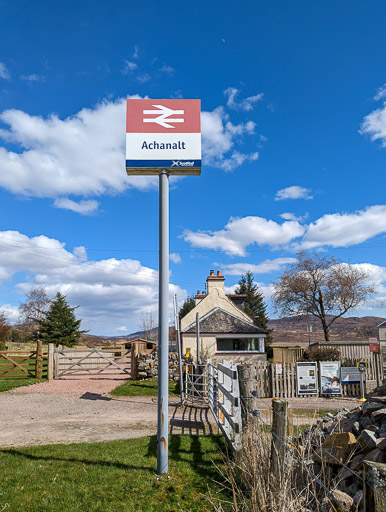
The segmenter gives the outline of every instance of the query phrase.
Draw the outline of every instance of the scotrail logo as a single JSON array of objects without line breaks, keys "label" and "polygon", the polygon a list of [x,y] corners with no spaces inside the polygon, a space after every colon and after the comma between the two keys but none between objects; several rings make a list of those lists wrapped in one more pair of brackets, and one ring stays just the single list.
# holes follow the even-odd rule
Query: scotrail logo
[{"label": "scotrail logo", "polygon": [[194,162],[192,161],[172,161],[172,163],[171,167],[194,167]]},{"label": "scotrail logo", "polygon": [[162,105],[151,105],[159,110],[143,110],[143,115],[157,115],[157,117],[149,118],[143,118],[143,123],[155,123],[165,128],[176,128],[173,126],[169,123],[184,123],[184,118],[178,118],[168,119],[174,115],[184,115],[184,110],[173,110],[169,108]]}]

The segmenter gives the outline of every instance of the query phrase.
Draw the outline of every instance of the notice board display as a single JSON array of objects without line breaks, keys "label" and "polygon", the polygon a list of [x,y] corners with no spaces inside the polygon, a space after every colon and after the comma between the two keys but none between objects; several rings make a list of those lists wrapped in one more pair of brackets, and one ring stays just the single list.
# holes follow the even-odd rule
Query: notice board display
[{"label": "notice board display", "polygon": [[359,384],[360,382],[360,372],[358,368],[356,367],[341,367],[341,381],[342,385],[351,384]]},{"label": "notice board display", "polygon": [[298,395],[303,395],[318,394],[317,369],[317,362],[296,362],[297,382],[297,389]]},{"label": "notice board display", "polygon": [[130,175],[143,175],[158,174],[165,169],[170,175],[198,175],[201,171],[201,141],[200,100],[194,99],[163,99],[159,100],[143,99],[128,99],[126,113],[126,172]]},{"label": "notice board display", "polygon": [[339,361],[334,361],[332,362],[320,362],[320,372],[321,390],[321,394],[333,394],[337,395],[342,394],[341,378],[340,363]]}]

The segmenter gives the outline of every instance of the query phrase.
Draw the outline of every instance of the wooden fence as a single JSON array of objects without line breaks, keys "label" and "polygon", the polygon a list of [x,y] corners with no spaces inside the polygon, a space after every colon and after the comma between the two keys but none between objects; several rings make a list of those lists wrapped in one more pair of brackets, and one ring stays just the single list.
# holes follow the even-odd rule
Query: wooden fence
[{"label": "wooden fence", "polygon": [[[255,388],[261,398],[275,397],[282,398],[292,398],[297,397],[296,363],[280,363],[277,368],[277,363],[259,362],[251,366],[254,368],[253,374],[256,376]],[[381,361],[374,354],[370,354],[367,358],[363,358],[368,361],[368,366],[366,370],[366,386],[368,391],[376,386],[376,366],[378,363],[379,378],[381,382],[384,375]],[[346,384],[342,386],[342,396],[360,396],[360,388],[359,384]],[[343,366],[356,366],[357,360],[353,360],[345,359]],[[279,373],[276,369],[280,369]]]},{"label": "wooden fence", "polygon": [[48,364],[48,353],[47,349],[43,350],[41,342],[37,344],[36,350],[30,351],[0,351],[0,379],[7,378],[17,379],[30,378],[41,378],[47,376]]}]

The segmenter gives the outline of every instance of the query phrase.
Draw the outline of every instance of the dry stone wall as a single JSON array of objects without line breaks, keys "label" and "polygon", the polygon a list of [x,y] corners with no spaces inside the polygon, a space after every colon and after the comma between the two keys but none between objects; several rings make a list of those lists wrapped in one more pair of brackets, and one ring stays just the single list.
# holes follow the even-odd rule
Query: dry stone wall
[{"label": "dry stone wall", "polygon": [[[139,353],[137,357],[137,376],[138,380],[150,379],[154,379],[158,377],[158,353],[159,352],[155,351],[149,354],[143,353]],[[175,381],[179,381],[179,373],[178,354],[174,352],[169,352],[169,380]],[[182,360],[184,365],[187,361],[183,356]]]},{"label": "dry stone wall", "polygon": [[360,512],[363,507],[363,466],[365,461],[380,463],[386,463],[386,381],[384,385],[379,389],[377,395],[370,398],[362,405],[350,411],[345,409],[334,415],[329,413],[316,425],[305,431],[302,441],[310,442],[316,447],[312,457],[313,463],[313,472],[318,475],[329,473],[330,479],[339,495],[338,499],[342,504],[344,500],[351,504],[347,509],[354,510]]}]

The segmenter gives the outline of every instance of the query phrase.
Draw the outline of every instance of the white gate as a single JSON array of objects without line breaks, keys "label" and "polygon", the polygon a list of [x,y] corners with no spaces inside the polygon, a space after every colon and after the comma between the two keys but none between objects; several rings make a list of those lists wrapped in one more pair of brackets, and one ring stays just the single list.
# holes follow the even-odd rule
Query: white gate
[{"label": "white gate", "polygon": [[104,349],[80,350],[54,350],[54,379],[70,376],[108,376],[131,375],[131,351],[119,347],[116,349],[112,348]]},{"label": "white gate", "polygon": [[217,423],[223,434],[227,440],[235,450],[240,450],[242,441],[242,423],[239,384],[237,372],[237,366],[226,361],[218,363],[216,367],[208,360],[208,404]]}]

